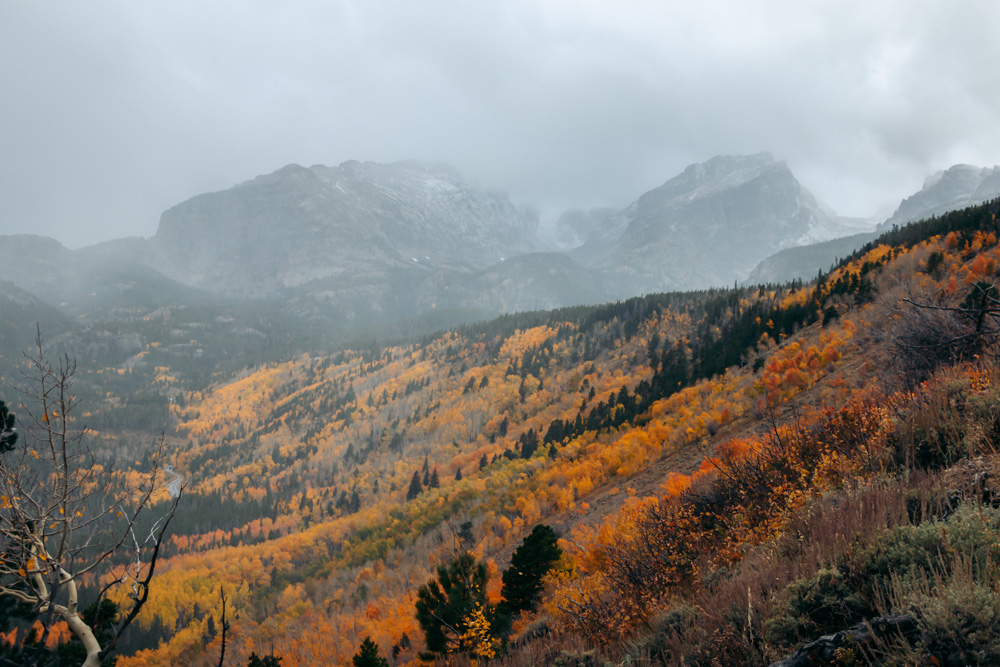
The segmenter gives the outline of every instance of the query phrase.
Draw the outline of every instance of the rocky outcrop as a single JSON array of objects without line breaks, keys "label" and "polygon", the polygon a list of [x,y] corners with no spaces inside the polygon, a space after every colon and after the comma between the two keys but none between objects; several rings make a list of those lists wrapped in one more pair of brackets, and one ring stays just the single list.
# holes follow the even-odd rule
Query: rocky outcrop
[{"label": "rocky outcrop", "polygon": [[805,645],[783,660],[774,663],[769,667],[815,667],[851,664],[848,660],[852,657],[856,658],[880,638],[901,637],[908,641],[915,642],[920,636],[920,630],[916,618],[909,614],[878,617],[833,634],[827,635]]}]

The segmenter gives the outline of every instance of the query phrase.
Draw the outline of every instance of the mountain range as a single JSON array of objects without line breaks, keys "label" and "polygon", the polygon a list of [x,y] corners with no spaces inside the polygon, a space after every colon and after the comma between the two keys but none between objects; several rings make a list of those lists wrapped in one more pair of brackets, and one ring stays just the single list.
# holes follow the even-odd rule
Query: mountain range
[{"label": "mountain range", "polygon": [[[0,237],[0,276],[79,322],[129,321],[171,304],[212,304],[218,310],[251,303],[267,311],[272,321],[306,322],[320,331],[356,332],[406,320],[423,330],[502,313],[602,302],[647,293],[726,286],[739,282],[777,282],[810,275],[873,238],[875,222],[841,217],[817,200],[795,177],[786,163],[764,153],[746,156],[719,156],[689,168],[620,209],[574,210],[562,215],[553,231],[542,229],[537,212],[512,203],[507,195],[478,189],[449,167],[408,162],[389,164],[349,161],[335,167],[290,165],[220,192],[201,194],[164,211],[154,237],[120,239],[73,251],[50,239],[23,235]],[[982,201],[1000,193],[1000,167],[985,169],[959,165],[929,177],[921,190],[903,201],[882,228]]]},{"label": "mountain range", "polygon": [[764,260],[756,267],[747,280],[749,284],[786,281],[813,277],[819,269],[827,269],[840,257],[844,257],[876,238],[878,233],[910,222],[937,216],[1000,196],[1000,167],[982,168],[961,164],[928,176],[921,190],[904,199],[892,215],[878,225],[876,231],[856,234],[814,245],[785,249]]}]

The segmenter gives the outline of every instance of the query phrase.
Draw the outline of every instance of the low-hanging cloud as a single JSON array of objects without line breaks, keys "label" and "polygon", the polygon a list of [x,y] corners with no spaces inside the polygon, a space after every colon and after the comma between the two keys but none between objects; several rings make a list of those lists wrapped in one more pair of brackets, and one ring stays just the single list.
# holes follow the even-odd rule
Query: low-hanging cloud
[{"label": "low-hanging cloud", "polygon": [[89,3],[3,3],[0,7],[0,155],[0,233],[42,233],[77,247],[116,236],[153,234],[161,210],[201,192],[220,189],[291,162],[335,164],[348,159],[387,161],[410,159],[448,162],[483,187],[508,191],[515,200],[554,214],[565,208],[625,204],[695,162],[723,153],[770,151],[784,160],[817,196],[843,214],[868,215],[916,189],[928,173],[960,161],[991,166],[1000,160],[1000,92],[993,66],[1000,60],[1000,42],[990,33],[1000,22],[1000,7],[991,3],[882,2],[804,3],[528,2],[293,2],[138,3],[108,0]]}]

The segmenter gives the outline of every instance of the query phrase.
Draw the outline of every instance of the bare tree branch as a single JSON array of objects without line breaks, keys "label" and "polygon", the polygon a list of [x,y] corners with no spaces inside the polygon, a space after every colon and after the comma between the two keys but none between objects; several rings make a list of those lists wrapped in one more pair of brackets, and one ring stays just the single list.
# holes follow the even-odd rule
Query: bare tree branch
[{"label": "bare tree branch", "polygon": [[[97,667],[113,652],[121,636],[145,604],[164,536],[181,499],[178,493],[141,543],[135,536],[140,518],[151,507],[165,453],[165,440],[162,435],[154,450],[152,468],[136,483],[131,483],[111,466],[101,467],[83,442],[83,431],[77,429],[71,413],[79,402],[71,390],[76,364],[66,355],[53,365],[48,361],[39,331],[32,354],[28,356],[27,388],[21,405],[23,441],[18,448],[0,455],[0,594],[30,606],[31,612],[43,627],[33,649],[18,664],[47,664],[57,657],[45,647],[53,625],[62,620],[87,652],[83,667]],[[82,584],[100,586],[95,609],[109,599],[123,615],[110,632],[97,634],[80,613]]]}]

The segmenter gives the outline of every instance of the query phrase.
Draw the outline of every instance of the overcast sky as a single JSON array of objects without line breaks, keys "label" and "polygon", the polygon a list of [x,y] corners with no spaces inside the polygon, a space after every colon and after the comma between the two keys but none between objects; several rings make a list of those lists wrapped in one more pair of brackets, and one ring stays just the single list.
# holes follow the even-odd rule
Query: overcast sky
[{"label": "overcast sky", "polygon": [[201,192],[219,190],[291,163],[332,165],[351,159],[385,162],[406,159],[449,162],[480,187],[502,190],[551,217],[566,208],[626,204],[694,163],[718,155],[769,151],[786,162],[806,187],[842,215],[870,215],[918,189],[927,174],[959,162],[992,166],[1000,161],[1000,2],[861,1],[857,2],[566,1],[172,0],[168,2],[0,0],[0,234],[37,232],[77,247],[120,236],[154,234],[161,211]]}]

